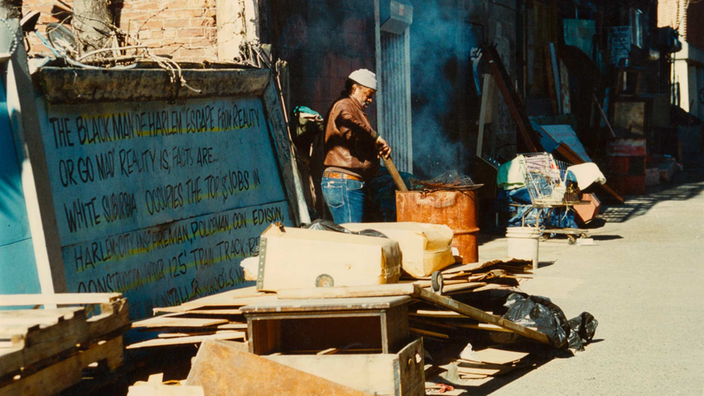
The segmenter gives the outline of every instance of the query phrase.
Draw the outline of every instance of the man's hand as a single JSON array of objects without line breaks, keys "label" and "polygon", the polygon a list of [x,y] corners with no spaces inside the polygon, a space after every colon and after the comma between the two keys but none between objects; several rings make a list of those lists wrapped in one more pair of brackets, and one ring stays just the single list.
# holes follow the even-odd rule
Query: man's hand
[{"label": "man's hand", "polygon": [[391,153],[391,149],[386,140],[379,136],[376,141],[376,146],[378,153],[378,157],[382,156],[385,158],[389,158],[389,157]]}]

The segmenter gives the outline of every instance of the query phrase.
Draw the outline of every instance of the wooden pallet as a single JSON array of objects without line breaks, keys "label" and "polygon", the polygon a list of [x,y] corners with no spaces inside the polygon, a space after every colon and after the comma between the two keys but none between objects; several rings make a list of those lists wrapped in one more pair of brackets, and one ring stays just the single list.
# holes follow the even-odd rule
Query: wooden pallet
[{"label": "wooden pallet", "polygon": [[[22,295],[15,298],[4,296],[0,300],[0,305],[7,306],[14,305],[18,306],[61,305],[82,305],[77,307],[46,309],[14,310],[0,311],[0,395],[41,395],[54,394],[75,384],[81,380],[82,370],[93,363],[100,362],[110,371],[120,366],[123,358],[122,335],[129,326],[129,311],[127,301],[118,294],[102,295],[79,294],[49,295]],[[89,316],[99,308],[100,312]]]}]

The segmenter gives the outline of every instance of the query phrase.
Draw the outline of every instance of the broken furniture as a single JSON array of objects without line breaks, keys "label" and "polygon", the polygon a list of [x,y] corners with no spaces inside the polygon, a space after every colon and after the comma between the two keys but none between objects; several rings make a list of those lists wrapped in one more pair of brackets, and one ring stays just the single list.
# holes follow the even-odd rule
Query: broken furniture
[{"label": "broken furniture", "polygon": [[260,355],[276,353],[287,353],[292,354],[315,353],[335,347],[341,351],[395,353],[407,344],[409,338],[408,319],[408,308],[411,298],[407,296],[384,296],[378,297],[336,299],[276,300],[252,304],[241,308],[247,320],[250,352]]},{"label": "broken furniture", "polygon": [[[112,371],[122,365],[123,357],[122,335],[129,324],[128,305],[120,293],[28,295],[0,295],[0,306],[25,307],[29,308],[43,305],[45,309],[20,309],[0,311],[0,395],[44,395],[58,393],[80,382],[84,369],[103,368]],[[73,307],[50,308],[57,305]]]},{"label": "broken furniture", "polygon": [[267,301],[240,308],[248,321],[249,349],[255,355],[267,355],[271,359],[309,373],[341,383],[369,393],[395,395],[422,395],[424,391],[422,342],[418,340],[411,342],[408,321],[408,304],[412,301],[408,295],[336,299],[306,299]]}]

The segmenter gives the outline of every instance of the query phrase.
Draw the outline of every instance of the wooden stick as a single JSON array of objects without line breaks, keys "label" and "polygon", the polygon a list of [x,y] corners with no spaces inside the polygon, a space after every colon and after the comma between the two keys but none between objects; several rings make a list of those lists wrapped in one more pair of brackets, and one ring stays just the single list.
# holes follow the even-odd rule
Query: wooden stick
[{"label": "wooden stick", "polygon": [[442,307],[483,322],[493,324],[512,331],[516,333],[549,345],[551,344],[549,339],[546,334],[539,332],[535,330],[515,323],[497,316],[491,315],[481,310],[459,302],[451,298],[445,297],[431,292],[421,288],[418,298]]},{"label": "wooden stick", "polygon": [[409,191],[393,162],[391,156],[385,157],[382,156],[382,161],[383,159],[384,164],[391,175],[397,187],[401,191]]},{"label": "wooden stick", "polygon": [[600,105],[595,94],[592,94],[593,98],[597,107],[609,130],[613,138],[616,138],[616,135],[604,111]]}]

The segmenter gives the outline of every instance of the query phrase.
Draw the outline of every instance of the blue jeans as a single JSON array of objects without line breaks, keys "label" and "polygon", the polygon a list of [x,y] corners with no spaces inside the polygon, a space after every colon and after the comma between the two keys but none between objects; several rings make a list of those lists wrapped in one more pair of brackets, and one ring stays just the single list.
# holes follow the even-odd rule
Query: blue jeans
[{"label": "blue jeans", "polygon": [[323,177],[321,182],[322,192],[326,203],[333,217],[333,221],[338,224],[349,223],[361,223],[363,218],[365,195],[364,182],[348,179],[342,179]]}]

